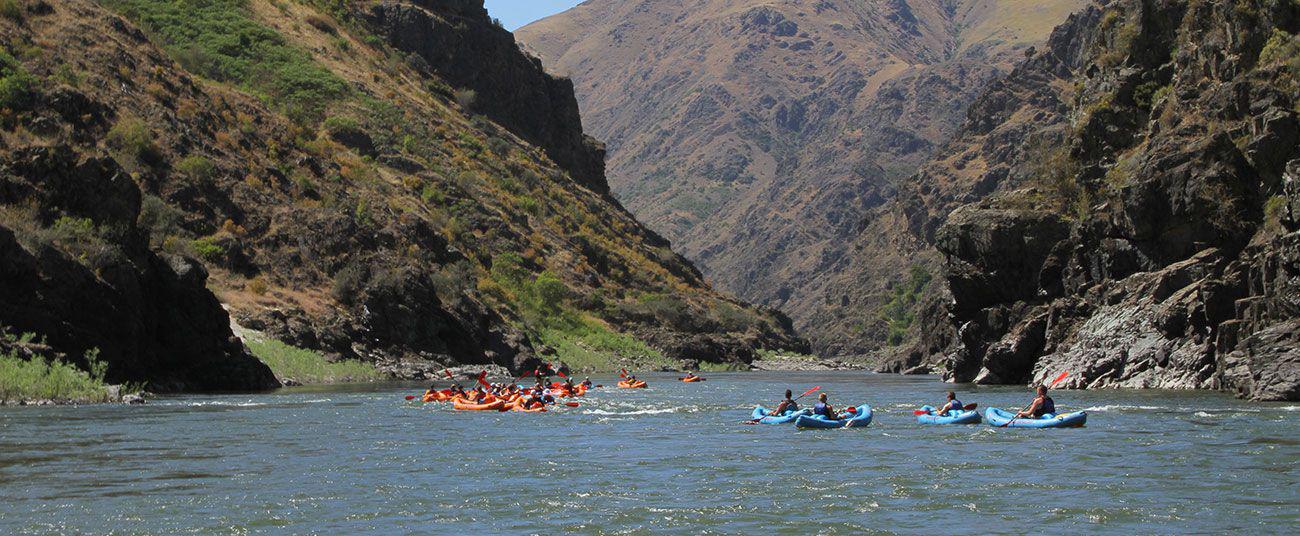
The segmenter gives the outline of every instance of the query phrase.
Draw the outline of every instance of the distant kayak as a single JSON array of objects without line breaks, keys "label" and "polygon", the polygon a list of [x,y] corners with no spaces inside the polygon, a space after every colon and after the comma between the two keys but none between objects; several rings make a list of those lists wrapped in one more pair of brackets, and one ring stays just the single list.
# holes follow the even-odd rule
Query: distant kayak
[{"label": "distant kayak", "polygon": [[864,427],[869,425],[873,416],[873,412],[869,405],[864,405],[856,406],[856,412],[849,418],[834,420],[827,419],[823,416],[810,414],[798,416],[795,421],[795,425],[800,428],[831,428]]},{"label": "distant kayak", "polygon": [[977,424],[981,422],[981,417],[979,412],[975,410],[965,410],[949,411],[946,416],[942,416],[934,414],[935,408],[931,406],[927,405],[920,408],[927,413],[917,415],[918,422],[922,424]]},{"label": "distant kayak", "polygon": [[646,381],[642,380],[639,380],[634,382],[624,381],[618,382],[617,386],[621,388],[648,388]]},{"label": "distant kayak", "polygon": [[685,382],[695,382],[704,381],[707,379],[697,376],[692,377],[687,377],[679,378],[680,381]]},{"label": "distant kayak", "polygon": [[998,427],[1005,425],[1010,422],[1008,427],[1021,428],[1057,428],[1080,427],[1084,426],[1088,415],[1084,411],[1056,414],[1048,414],[1041,418],[1022,417],[1013,419],[1015,413],[996,408],[987,408],[985,417],[990,425]]},{"label": "distant kayak", "polygon": [[778,415],[773,415],[770,410],[762,406],[756,406],[751,415],[751,420],[764,424],[781,424],[793,422],[800,416],[812,414],[810,409],[802,409],[794,411],[786,411]]}]

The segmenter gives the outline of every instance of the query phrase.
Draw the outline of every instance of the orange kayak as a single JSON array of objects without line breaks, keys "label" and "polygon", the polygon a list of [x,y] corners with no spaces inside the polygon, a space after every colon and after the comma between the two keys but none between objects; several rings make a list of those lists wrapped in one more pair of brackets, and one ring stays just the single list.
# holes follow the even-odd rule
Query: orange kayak
[{"label": "orange kayak", "polygon": [[531,409],[527,409],[520,403],[513,403],[508,406],[509,410],[521,412],[546,412],[547,408],[544,406],[539,406]]},{"label": "orange kayak", "polygon": [[437,402],[450,400],[452,397],[451,392],[448,388],[443,390],[435,391],[427,391],[424,395],[422,399],[423,402]]},{"label": "orange kayak", "polygon": [[697,376],[693,376],[695,377],[688,377],[680,378],[680,381],[685,382],[697,382],[702,381],[705,379],[704,378]]},{"label": "orange kayak", "polygon": [[635,382],[622,381],[618,382],[617,386],[621,388],[647,388],[647,383],[643,380],[639,380]]},{"label": "orange kayak", "polygon": [[453,407],[457,410],[472,410],[487,411],[494,410],[499,411],[503,409],[506,404],[503,400],[496,399],[489,402],[481,403],[476,404],[460,398],[453,399]]}]

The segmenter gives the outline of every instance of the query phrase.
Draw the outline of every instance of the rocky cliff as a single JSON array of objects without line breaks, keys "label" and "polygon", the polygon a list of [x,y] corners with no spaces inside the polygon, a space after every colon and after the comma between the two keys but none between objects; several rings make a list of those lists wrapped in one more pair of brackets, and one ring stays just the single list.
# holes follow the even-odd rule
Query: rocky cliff
[{"label": "rocky cliff", "polygon": [[543,359],[594,367],[620,362],[673,364],[683,359],[746,363],[759,347],[806,349],[783,316],[715,293],[692,266],[604,194],[598,145],[583,137],[568,83],[547,76],[488,20],[480,2],[407,3],[119,0],[29,1],[13,16],[1,17],[0,156],[1,273],[6,274],[0,324],[46,336],[55,351],[72,356],[94,346],[108,359],[110,380],[147,380],[179,389],[264,388],[275,380],[232,339],[222,304],[238,322],[331,359],[361,359],[401,377],[425,377],[448,365],[493,363],[516,369]]},{"label": "rocky cliff", "polygon": [[609,146],[610,181],[615,195],[641,219],[668,238],[716,284],[746,299],[786,310],[821,353],[859,353],[878,348],[906,333],[914,305],[909,294],[895,300],[896,291],[908,285],[914,265],[934,273],[935,259],[903,231],[870,243],[859,240],[863,218],[893,198],[895,187],[956,131],[968,105],[990,81],[1003,75],[1085,0],[1031,2],[898,0],[865,2],[835,0],[807,1],[709,0],[700,2],[592,0],[515,32],[553,71],[574,78],[587,127]]},{"label": "rocky cliff", "polygon": [[924,322],[932,327],[899,368],[933,361],[952,382],[1034,383],[1070,370],[1065,386],[1076,388],[1125,387],[1229,389],[1259,401],[1300,399],[1300,356],[1294,346],[1300,303],[1297,206],[1300,201],[1300,62],[1300,5],[1290,1],[1118,1],[1080,13],[1054,32],[1047,45],[973,103],[960,135],[909,181],[894,210],[916,235],[933,243],[944,256],[945,304],[928,309]]}]

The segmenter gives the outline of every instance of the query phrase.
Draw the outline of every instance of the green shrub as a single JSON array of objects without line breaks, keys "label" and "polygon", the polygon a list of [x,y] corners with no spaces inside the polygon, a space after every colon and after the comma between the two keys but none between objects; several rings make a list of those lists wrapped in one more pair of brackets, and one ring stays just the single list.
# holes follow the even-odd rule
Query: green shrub
[{"label": "green shrub", "polygon": [[462,109],[469,111],[471,109],[477,100],[477,92],[471,89],[456,89],[453,94],[454,99]]},{"label": "green shrub", "polygon": [[149,162],[156,161],[160,156],[160,152],[155,144],[153,134],[144,121],[134,117],[123,117],[110,129],[105,138],[107,145],[118,154],[140,162]]},{"label": "green shrub", "polygon": [[371,364],[353,360],[328,361],[320,353],[288,345],[275,340],[250,337],[245,342],[252,354],[268,366],[279,379],[291,378],[305,384],[360,382],[372,382],[387,379],[385,375],[379,371]]},{"label": "green shrub", "polygon": [[145,27],[183,67],[190,71],[215,80],[231,83],[264,97],[276,107],[300,123],[316,122],[330,103],[349,94],[349,87],[341,78],[314,62],[308,53],[291,45],[273,29],[256,21],[248,9],[245,0],[105,0],[106,4]]},{"label": "green shrub", "polygon": [[177,165],[177,170],[193,179],[206,182],[211,180],[215,177],[217,169],[214,163],[206,157],[199,155],[190,155],[181,160]]},{"label": "green shrub", "polygon": [[343,267],[339,272],[335,274],[331,291],[334,298],[344,305],[354,305],[369,278],[369,271],[367,266],[362,262],[354,260]]},{"label": "green shrub", "polygon": [[199,258],[212,263],[218,262],[224,258],[226,254],[226,250],[222,245],[218,243],[213,236],[198,238],[191,243],[192,249]]},{"label": "green shrub", "polygon": [[1257,64],[1262,67],[1269,67],[1280,64],[1285,66],[1293,74],[1300,75],[1300,36],[1290,34],[1280,29],[1274,29],[1270,37],[1261,50]]},{"label": "green shrub", "polygon": [[1139,85],[1134,89],[1133,98],[1135,104],[1141,109],[1149,110],[1156,101],[1155,96],[1160,94],[1164,87],[1153,81],[1148,81]]},{"label": "green shrub", "polygon": [[902,343],[907,337],[907,333],[915,319],[915,312],[917,301],[932,280],[932,276],[923,266],[914,265],[910,267],[908,280],[894,287],[890,301],[883,305],[880,314],[881,319],[887,323],[888,330],[886,343],[892,346],[896,346]]},{"label": "green shrub", "polygon": [[38,95],[36,89],[38,80],[28,73],[12,55],[0,48],[0,109],[22,110],[31,106]]},{"label": "green shrub", "polygon": [[137,226],[149,233],[151,241],[158,243],[168,237],[184,232],[181,226],[184,220],[184,213],[168,204],[156,195],[146,194],[142,196],[140,213],[137,219]]},{"label": "green shrub", "polygon": [[[98,350],[91,350],[84,355],[89,371],[82,370],[72,364],[44,356],[37,356],[29,360],[22,357],[15,351],[0,353],[0,400],[16,401],[44,399],[64,401],[109,402],[104,379],[108,364],[98,359]],[[4,338],[5,347],[33,342],[37,338],[32,334],[13,335],[6,330],[0,330],[0,337]]]}]

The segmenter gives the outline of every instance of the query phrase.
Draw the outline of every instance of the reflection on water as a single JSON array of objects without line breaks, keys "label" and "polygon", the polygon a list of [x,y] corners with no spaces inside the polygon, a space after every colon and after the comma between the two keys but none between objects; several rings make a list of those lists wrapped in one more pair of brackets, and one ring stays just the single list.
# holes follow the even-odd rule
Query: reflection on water
[{"label": "reflection on water", "polygon": [[[1294,426],[1296,404],[1248,404],[1220,394],[1159,391],[1060,391],[1054,396],[1063,410],[1085,409],[1091,413],[1087,428],[1060,430],[995,429],[988,426],[921,426],[910,410],[939,400],[949,387],[931,378],[842,373],[718,373],[703,383],[685,384],[652,374],[650,390],[599,389],[575,407],[544,414],[453,412],[445,405],[406,403],[401,396],[420,390],[412,385],[313,387],[256,395],[165,398],[145,406],[2,408],[0,421],[0,533],[176,533],[409,531],[521,533],[702,532],[809,533],[1091,532],[1130,533],[1228,532],[1294,533],[1300,524],[1300,435]],[[798,391],[821,384],[833,403],[870,402],[877,414],[867,429],[800,431],[789,426],[743,425],[754,403],[773,404],[786,387]],[[1030,396],[1025,388],[966,388],[960,398],[985,408],[1022,406]]]}]

